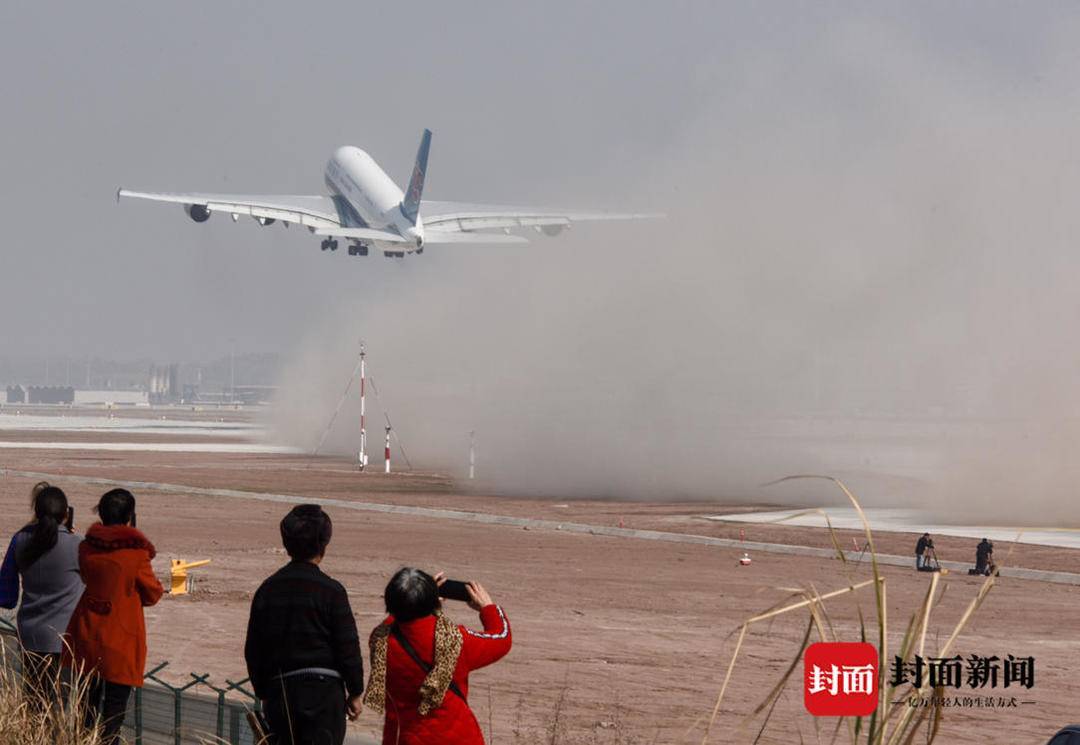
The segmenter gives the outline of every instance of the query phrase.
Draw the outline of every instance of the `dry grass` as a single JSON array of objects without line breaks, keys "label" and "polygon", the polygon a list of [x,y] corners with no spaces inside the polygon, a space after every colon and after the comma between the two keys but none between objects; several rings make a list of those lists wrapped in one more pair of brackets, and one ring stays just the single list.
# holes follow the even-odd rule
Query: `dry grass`
[{"label": "dry grass", "polygon": [[[86,696],[88,684],[85,676],[78,675],[63,680],[58,676],[45,682],[40,690],[24,690],[22,677],[11,659],[12,651],[5,647],[2,653],[6,657],[0,665],[0,745],[97,745],[102,741],[96,731],[89,731],[83,726],[80,705]],[[59,701],[67,701],[66,705],[61,705]]]},{"label": "dry grass", "polygon": [[[860,639],[851,641],[870,641],[875,629],[879,661],[878,691],[879,699],[877,710],[867,719],[861,717],[814,721],[814,732],[809,741],[836,743],[843,738],[855,745],[864,742],[868,745],[909,745],[914,742],[932,744],[939,733],[942,713],[940,707],[893,705],[893,701],[923,701],[943,690],[932,691],[924,681],[922,687],[906,686],[901,690],[890,687],[890,658],[894,655],[909,663],[916,654],[923,656],[932,611],[940,600],[940,573],[931,573],[925,597],[908,622],[899,649],[890,654],[888,647],[888,622],[886,598],[886,579],[880,575],[871,528],[856,497],[839,479],[823,476],[793,476],[779,481],[810,478],[826,479],[837,485],[849,499],[862,521],[873,575],[871,579],[821,594],[812,586],[794,593],[802,599],[781,605],[748,619],[739,627],[733,653],[701,741],[702,745],[708,745],[722,708],[725,695],[734,678],[735,667],[748,630],[752,625],[800,610],[808,612],[806,632],[789,665],[776,684],[754,710],[740,721],[724,725],[723,742],[742,741],[750,736],[750,727],[757,721],[756,732],[749,741],[756,743],[764,736],[776,704],[799,665],[806,647],[813,641],[845,641],[838,637],[826,610],[826,600],[856,592],[870,586],[874,587],[875,613],[869,628],[860,608]],[[996,574],[986,578],[935,656],[945,657],[995,584]],[[830,523],[829,531],[839,559],[848,562]],[[791,742],[807,741],[800,733],[788,733]],[[822,733],[823,728],[831,729],[832,733]]]}]

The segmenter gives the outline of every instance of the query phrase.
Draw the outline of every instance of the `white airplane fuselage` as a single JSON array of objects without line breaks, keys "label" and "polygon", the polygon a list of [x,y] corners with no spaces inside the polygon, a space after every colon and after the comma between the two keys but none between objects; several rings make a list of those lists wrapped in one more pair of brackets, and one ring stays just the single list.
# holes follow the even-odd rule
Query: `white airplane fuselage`
[{"label": "white airplane fuselage", "polygon": [[334,152],[325,169],[325,182],[331,193],[344,199],[357,214],[352,218],[357,224],[346,227],[368,227],[389,229],[414,243],[417,249],[423,248],[424,232],[422,221],[417,215],[415,226],[401,210],[404,193],[367,152],[353,146],[342,146]]}]

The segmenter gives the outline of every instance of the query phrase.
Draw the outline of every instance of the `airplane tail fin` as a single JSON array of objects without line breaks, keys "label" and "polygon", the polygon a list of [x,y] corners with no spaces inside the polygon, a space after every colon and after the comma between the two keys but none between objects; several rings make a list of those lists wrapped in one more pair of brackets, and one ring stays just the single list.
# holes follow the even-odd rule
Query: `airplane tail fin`
[{"label": "airplane tail fin", "polygon": [[407,191],[401,205],[401,210],[405,217],[415,225],[417,221],[425,177],[432,133],[429,129],[425,129],[422,138]]}]

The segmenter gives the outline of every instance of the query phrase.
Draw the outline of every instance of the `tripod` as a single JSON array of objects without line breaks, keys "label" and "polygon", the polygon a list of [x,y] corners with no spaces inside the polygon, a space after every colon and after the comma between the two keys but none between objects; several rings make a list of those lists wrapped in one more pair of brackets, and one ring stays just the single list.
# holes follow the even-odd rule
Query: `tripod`
[{"label": "tripod", "polygon": [[926,549],[924,556],[924,563],[921,571],[941,572],[941,567],[936,552],[935,548],[931,546]]}]

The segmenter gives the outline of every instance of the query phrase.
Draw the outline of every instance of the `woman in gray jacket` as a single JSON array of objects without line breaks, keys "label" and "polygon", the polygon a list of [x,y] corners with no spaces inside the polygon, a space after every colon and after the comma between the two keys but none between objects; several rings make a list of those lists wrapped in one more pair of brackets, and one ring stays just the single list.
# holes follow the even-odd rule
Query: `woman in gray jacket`
[{"label": "woman in gray jacket", "polygon": [[[72,513],[63,490],[42,481],[33,487],[32,495],[33,521],[18,531],[12,538],[0,569],[0,607],[11,609],[18,604],[17,623],[23,651],[24,679],[28,690],[49,696],[55,695],[63,635],[84,588],[79,572],[78,549],[82,537],[72,532]],[[23,597],[19,605],[20,583]]]}]

